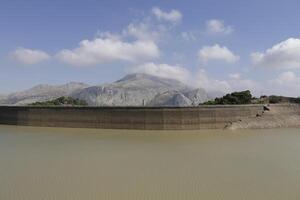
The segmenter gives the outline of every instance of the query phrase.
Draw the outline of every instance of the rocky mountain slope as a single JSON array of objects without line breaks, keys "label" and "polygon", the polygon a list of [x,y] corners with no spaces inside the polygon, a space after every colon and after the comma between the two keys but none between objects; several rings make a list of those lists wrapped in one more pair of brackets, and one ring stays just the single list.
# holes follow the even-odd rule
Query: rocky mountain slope
[{"label": "rocky mountain slope", "polygon": [[90,105],[103,106],[187,106],[198,105],[199,103],[207,100],[206,92],[202,89],[195,90],[176,80],[163,78],[146,74],[131,74],[113,83],[99,86],[89,87],[72,94],[73,97],[87,101]]},{"label": "rocky mountain slope", "polygon": [[70,96],[72,93],[85,88],[89,86],[88,85],[83,83],[72,82],[62,85],[55,86],[53,85],[45,85],[47,84],[38,85],[30,89],[20,92],[13,93],[7,96],[3,99],[0,102],[1,104],[20,105],[24,105],[32,103],[39,101],[45,101],[54,99],[63,96]]},{"label": "rocky mountain slope", "polygon": [[4,102],[6,98],[6,96],[4,95],[0,95],[0,104],[1,106],[2,102]]},{"label": "rocky mountain slope", "polygon": [[96,106],[193,106],[208,100],[205,90],[198,88],[199,89],[192,88],[176,80],[163,78],[146,74],[136,74],[130,74],[119,80],[110,84],[106,84],[97,86],[90,86],[80,83],[71,83],[59,86],[40,85],[25,91],[9,95],[5,100],[5,104],[23,105],[37,101],[44,101],[53,99],[62,96],[68,96],[86,101],[89,105]]}]

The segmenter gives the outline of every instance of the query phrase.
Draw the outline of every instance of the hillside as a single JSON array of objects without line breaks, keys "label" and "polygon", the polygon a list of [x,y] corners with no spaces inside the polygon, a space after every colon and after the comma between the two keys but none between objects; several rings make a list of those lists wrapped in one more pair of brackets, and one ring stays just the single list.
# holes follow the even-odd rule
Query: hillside
[{"label": "hillside", "polygon": [[65,96],[86,101],[90,106],[196,106],[208,100],[207,94],[204,89],[198,88],[192,88],[174,79],[168,79],[146,74],[129,74],[121,79],[109,84],[94,86],[89,86],[83,83],[78,83],[74,82],[62,85],[39,85],[24,91],[11,94],[2,100],[1,104],[18,105],[27,105],[36,102],[40,102],[52,100],[59,97]]},{"label": "hillside", "polygon": [[75,99],[71,97],[60,97],[53,100],[46,101],[40,102],[36,102],[28,105],[33,106],[87,106],[87,103],[85,101],[77,99]]},{"label": "hillside", "polygon": [[88,85],[83,83],[71,82],[63,85],[50,85],[44,84],[38,85],[30,89],[23,91],[10,94],[5,98],[0,103],[4,104],[15,105],[24,105],[32,103],[39,101],[46,101],[54,99],[63,96],[70,96],[72,93],[82,89],[88,87]]},{"label": "hillside", "polygon": [[[87,101],[90,105],[103,106],[189,106],[196,105],[207,100],[207,96],[206,92],[202,89],[193,89],[178,81],[171,79],[162,78],[150,75],[144,74],[130,74],[119,80],[113,83],[104,85],[89,87],[79,91],[72,94],[73,97]],[[181,101],[172,101],[170,100],[179,94],[183,97]],[[159,96],[165,94],[165,93],[169,94],[164,99],[164,101],[158,101]]]}]

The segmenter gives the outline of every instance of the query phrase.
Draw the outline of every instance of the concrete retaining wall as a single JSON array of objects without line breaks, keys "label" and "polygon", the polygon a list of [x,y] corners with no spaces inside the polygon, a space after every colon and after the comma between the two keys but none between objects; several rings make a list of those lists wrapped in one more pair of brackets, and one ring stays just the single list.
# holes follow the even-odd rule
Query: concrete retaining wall
[{"label": "concrete retaining wall", "polygon": [[263,105],[246,105],[244,106],[209,106],[185,108],[172,108],[118,107],[31,107],[0,106],[0,124],[33,126],[56,127],[89,128],[118,129],[136,129],[159,130],[174,130],[197,129],[209,129],[224,128],[228,123],[249,117],[253,117],[263,112]]}]

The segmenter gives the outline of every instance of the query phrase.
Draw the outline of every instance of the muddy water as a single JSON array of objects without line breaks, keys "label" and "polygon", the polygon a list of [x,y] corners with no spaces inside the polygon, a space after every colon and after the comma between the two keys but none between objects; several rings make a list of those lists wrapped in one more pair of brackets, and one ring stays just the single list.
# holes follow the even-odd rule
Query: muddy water
[{"label": "muddy water", "polygon": [[217,200],[247,200],[260,199],[265,200],[300,199],[300,129],[253,130],[233,131],[214,130],[204,131],[138,131],[38,128],[5,126],[0,126],[0,199],[7,200],[80,200],[84,199],[131,200],[151,199],[160,200],[194,199]]}]

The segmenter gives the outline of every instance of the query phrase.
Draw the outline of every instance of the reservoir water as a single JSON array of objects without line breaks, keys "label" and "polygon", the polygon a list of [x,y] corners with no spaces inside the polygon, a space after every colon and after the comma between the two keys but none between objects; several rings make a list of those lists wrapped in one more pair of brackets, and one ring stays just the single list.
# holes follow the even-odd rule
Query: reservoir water
[{"label": "reservoir water", "polygon": [[300,129],[248,130],[229,131],[219,130],[184,131],[142,131],[120,130],[72,129],[22,127],[11,126],[0,126],[0,200],[87,200],[91,199],[118,200],[190,200],[194,199],[217,200],[281,200],[285,199],[294,200],[300,199]]}]

